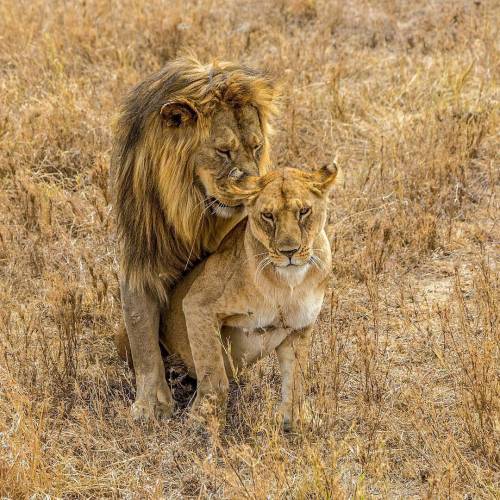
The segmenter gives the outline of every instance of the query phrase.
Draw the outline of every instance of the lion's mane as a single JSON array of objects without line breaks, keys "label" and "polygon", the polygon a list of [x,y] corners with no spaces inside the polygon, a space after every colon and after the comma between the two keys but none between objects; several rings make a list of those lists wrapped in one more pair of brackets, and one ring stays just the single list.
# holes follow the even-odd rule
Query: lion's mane
[{"label": "lion's mane", "polygon": [[[187,268],[187,264],[201,258],[209,241],[216,236],[215,218],[204,214],[204,194],[194,179],[193,154],[201,140],[209,135],[212,115],[218,103],[223,101],[237,106],[248,104],[255,106],[258,111],[265,139],[263,162],[267,161],[267,138],[270,131],[269,119],[274,110],[275,87],[267,75],[239,65],[219,61],[205,66],[192,57],[185,57],[171,62],[131,90],[125,99],[115,123],[115,139],[112,153],[110,183],[117,226],[122,273],[133,289],[149,292],[161,300],[167,300],[167,290]],[[165,127],[160,115],[161,105],[172,100],[189,103],[197,111],[197,119],[194,126],[174,128]]]}]

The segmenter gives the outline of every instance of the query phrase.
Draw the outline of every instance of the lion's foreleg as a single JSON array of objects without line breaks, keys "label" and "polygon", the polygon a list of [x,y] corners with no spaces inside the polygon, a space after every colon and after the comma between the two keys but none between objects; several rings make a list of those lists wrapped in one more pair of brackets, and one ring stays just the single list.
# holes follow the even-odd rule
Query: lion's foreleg
[{"label": "lion's foreleg", "polygon": [[160,415],[170,416],[173,411],[173,399],[165,378],[164,367],[159,344],[159,328],[160,306],[158,301],[145,293],[141,293],[131,290],[127,283],[122,281],[120,285],[123,313],[131,350],[133,363],[135,371],[137,388],[135,401],[132,407],[132,414],[134,418],[139,419],[143,418],[150,419]]},{"label": "lion's foreleg", "polygon": [[283,426],[285,430],[292,430],[301,419],[308,416],[303,414],[307,411],[304,399],[304,388],[312,331],[312,325],[303,329],[294,331],[278,346],[276,350],[278,357],[282,379],[282,399],[280,407],[280,413],[283,419]]}]

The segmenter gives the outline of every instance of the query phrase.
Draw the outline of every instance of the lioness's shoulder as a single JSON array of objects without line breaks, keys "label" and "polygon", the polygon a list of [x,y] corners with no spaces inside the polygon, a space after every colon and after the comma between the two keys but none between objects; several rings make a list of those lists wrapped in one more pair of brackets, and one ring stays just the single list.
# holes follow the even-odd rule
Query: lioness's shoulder
[{"label": "lioness's shoulder", "polygon": [[245,229],[246,227],[247,217],[246,217],[238,223],[234,228],[230,230],[226,236],[222,240],[216,253],[224,253],[231,252],[237,254],[240,252],[243,247],[244,235]]}]

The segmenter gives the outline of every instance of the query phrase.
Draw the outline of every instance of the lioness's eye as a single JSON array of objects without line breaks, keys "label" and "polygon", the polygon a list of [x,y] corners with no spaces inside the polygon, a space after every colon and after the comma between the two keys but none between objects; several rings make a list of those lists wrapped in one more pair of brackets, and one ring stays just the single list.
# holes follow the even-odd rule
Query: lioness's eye
[{"label": "lioness's eye", "polygon": [[304,207],[300,209],[299,213],[301,217],[304,217],[310,213],[311,209],[310,207]]},{"label": "lioness's eye", "polygon": [[231,160],[231,151],[227,149],[218,149],[217,147],[216,152],[225,159]]},{"label": "lioness's eye", "polygon": [[261,213],[261,216],[265,221],[270,222],[272,223],[274,219],[273,216],[274,215],[270,212],[265,212]]}]

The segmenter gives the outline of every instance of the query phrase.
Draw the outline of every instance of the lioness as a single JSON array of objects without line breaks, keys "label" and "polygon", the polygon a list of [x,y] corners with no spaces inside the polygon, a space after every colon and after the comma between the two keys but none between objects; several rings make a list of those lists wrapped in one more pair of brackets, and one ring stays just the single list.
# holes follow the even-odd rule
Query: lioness
[{"label": "lioness", "polygon": [[289,168],[259,177],[248,177],[226,191],[226,196],[244,201],[248,216],[225,239],[218,250],[190,272],[174,289],[160,339],[169,353],[179,355],[191,375],[197,378],[197,392],[194,409],[208,396],[214,397],[224,412],[228,388],[228,379],[239,369],[276,350],[282,375],[282,400],[280,408],[285,429],[293,428],[300,414],[302,395],[302,376],[305,370],[312,328],[321,308],[331,264],[331,249],[324,230],[328,195],[338,169],[333,165],[311,173]]}]

